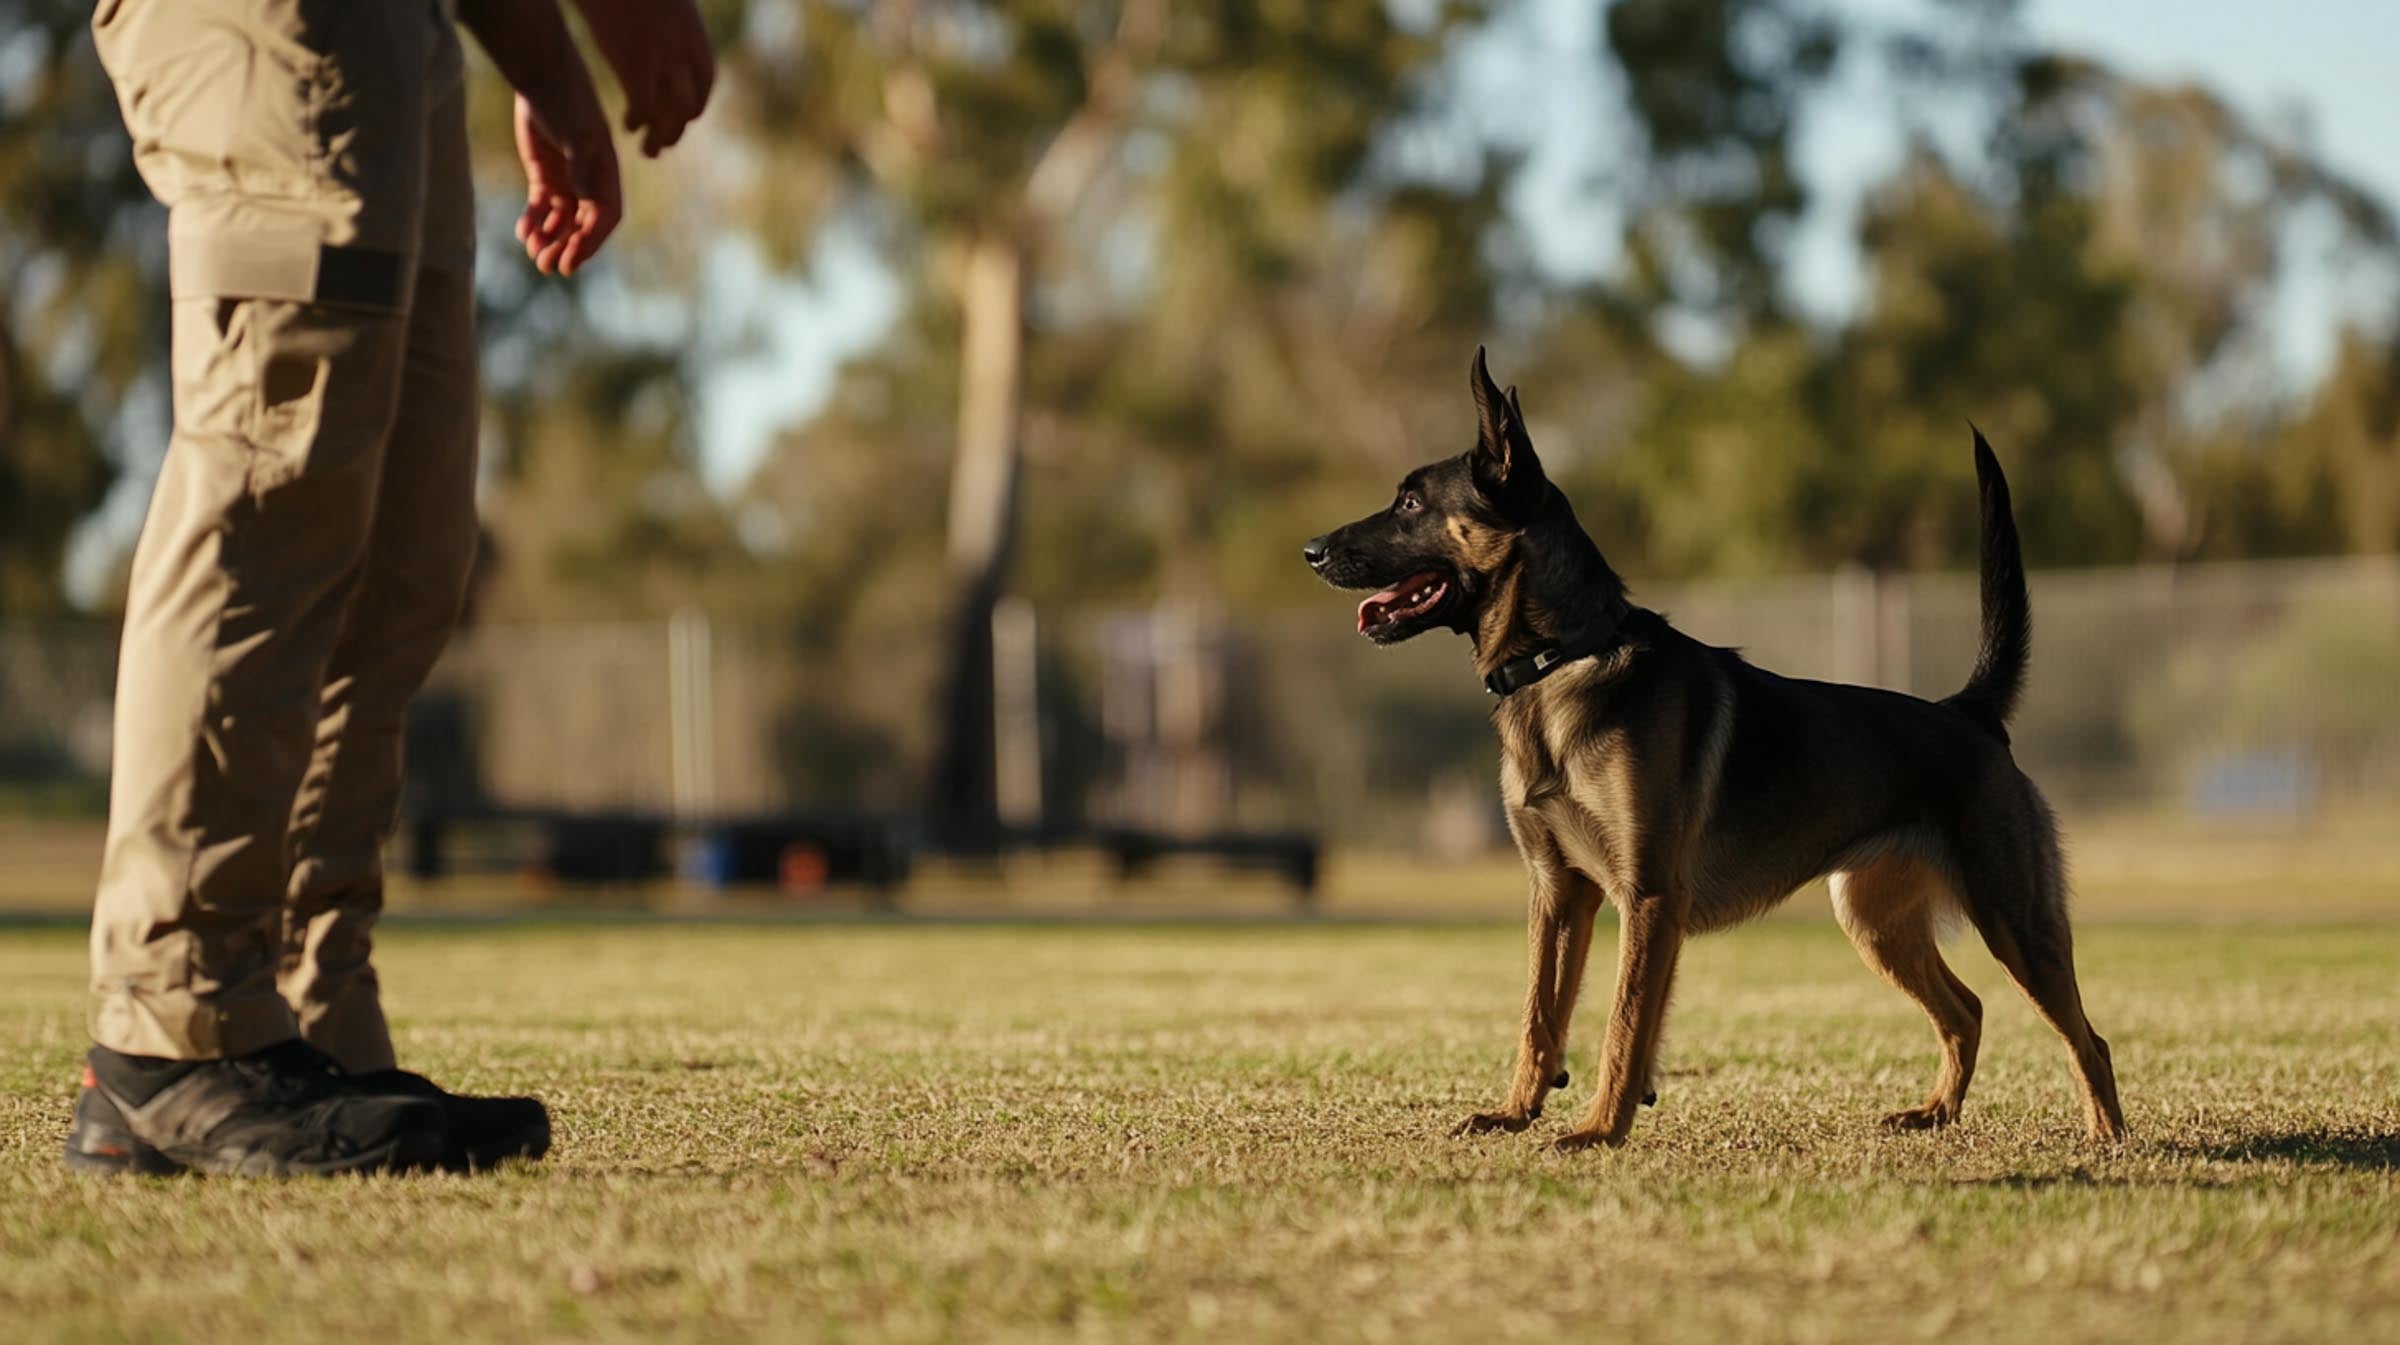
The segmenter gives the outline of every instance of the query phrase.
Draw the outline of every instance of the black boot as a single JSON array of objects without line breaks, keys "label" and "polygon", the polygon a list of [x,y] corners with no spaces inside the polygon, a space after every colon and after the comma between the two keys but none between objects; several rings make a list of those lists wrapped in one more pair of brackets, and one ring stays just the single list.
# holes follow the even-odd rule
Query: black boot
[{"label": "black boot", "polygon": [[440,1160],[446,1140],[442,1108],[423,1099],[362,1088],[323,1054],[295,1040],[241,1058],[198,1061],[175,1061],[125,1055],[95,1045],[87,1056],[84,1079],[64,1157],[68,1167],[81,1171],[163,1174],[185,1171],[275,1177],[423,1168]]},{"label": "black boot", "polygon": [[152,1176],[176,1175],[186,1168],[135,1137],[117,1106],[97,1086],[87,1063],[63,1156],[69,1169],[105,1174],[130,1173]]},{"label": "black boot", "polygon": [[550,1117],[543,1103],[532,1097],[459,1095],[448,1092],[423,1076],[397,1068],[352,1076],[358,1085],[381,1093],[422,1098],[438,1104],[444,1115],[448,1139],[440,1165],[454,1171],[472,1171],[491,1167],[506,1159],[539,1160],[550,1146]]}]

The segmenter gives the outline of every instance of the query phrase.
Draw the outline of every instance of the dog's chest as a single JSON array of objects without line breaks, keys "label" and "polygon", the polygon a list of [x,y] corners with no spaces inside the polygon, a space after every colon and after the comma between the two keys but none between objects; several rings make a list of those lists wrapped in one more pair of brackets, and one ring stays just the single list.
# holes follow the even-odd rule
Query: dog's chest
[{"label": "dog's chest", "polygon": [[1536,807],[1535,813],[1568,866],[1612,891],[1619,890],[1633,870],[1638,846],[1625,814],[1605,815],[1567,798],[1553,798]]},{"label": "dog's chest", "polygon": [[1633,754],[1623,730],[1596,717],[1593,690],[1563,675],[1528,691],[1550,691],[1549,695],[1514,698],[1494,719],[1502,742],[1502,798],[1512,817],[1527,817],[1552,839],[1568,865],[1605,884],[1621,876],[1640,844]]}]

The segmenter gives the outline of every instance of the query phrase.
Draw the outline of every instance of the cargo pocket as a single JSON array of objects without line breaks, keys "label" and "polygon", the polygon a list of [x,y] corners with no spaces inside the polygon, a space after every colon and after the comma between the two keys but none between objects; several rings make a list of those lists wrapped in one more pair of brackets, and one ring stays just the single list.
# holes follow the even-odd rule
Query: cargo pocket
[{"label": "cargo pocket", "polygon": [[338,526],[354,511],[362,527],[396,409],[404,354],[405,320],[397,314],[331,304],[256,299],[239,301],[250,365],[249,394],[250,492],[262,505],[307,483],[322,483],[303,492],[326,525]]}]

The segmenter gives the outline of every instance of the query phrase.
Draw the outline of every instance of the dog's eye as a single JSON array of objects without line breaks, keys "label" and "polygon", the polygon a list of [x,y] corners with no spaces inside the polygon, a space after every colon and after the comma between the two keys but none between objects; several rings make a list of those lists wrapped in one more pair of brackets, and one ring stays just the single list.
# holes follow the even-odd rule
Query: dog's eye
[{"label": "dog's eye", "polygon": [[1416,491],[1407,491],[1402,494],[1397,504],[1398,511],[1405,513],[1413,513],[1421,511],[1425,505],[1422,498]]}]

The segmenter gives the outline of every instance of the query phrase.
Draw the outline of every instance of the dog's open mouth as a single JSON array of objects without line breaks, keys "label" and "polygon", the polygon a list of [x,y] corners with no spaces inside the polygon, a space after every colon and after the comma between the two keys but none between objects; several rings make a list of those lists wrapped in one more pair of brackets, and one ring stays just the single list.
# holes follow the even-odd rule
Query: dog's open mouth
[{"label": "dog's open mouth", "polygon": [[1448,596],[1451,586],[1449,580],[1439,572],[1429,571],[1408,578],[1363,600],[1357,610],[1357,631],[1372,638],[1396,632],[1430,615]]}]

